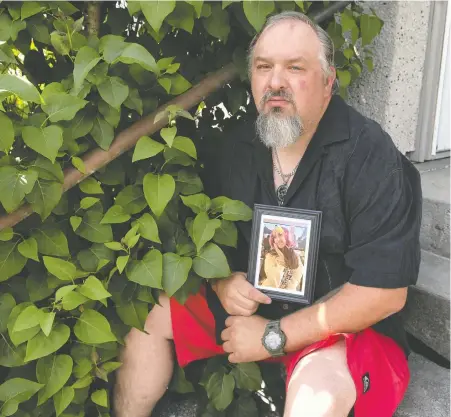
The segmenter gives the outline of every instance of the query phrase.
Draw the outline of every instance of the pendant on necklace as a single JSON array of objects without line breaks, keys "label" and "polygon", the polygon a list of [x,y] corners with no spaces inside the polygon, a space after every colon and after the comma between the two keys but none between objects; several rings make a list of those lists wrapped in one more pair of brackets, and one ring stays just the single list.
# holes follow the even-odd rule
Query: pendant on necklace
[{"label": "pendant on necklace", "polygon": [[288,186],[287,184],[282,184],[277,188],[276,193],[278,201],[279,206],[281,206],[283,205],[286,194],[287,194]]}]

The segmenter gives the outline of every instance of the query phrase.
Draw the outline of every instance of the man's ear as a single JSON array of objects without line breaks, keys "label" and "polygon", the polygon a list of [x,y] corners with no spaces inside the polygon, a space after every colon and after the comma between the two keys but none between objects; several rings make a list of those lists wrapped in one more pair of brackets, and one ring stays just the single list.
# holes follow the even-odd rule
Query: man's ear
[{"label": "man's ear", "polygon": [[330,74],[327,79],[327,83],[326,88],[328,95],[331,95],[333,91],[334,86],[336,79],[336,71],[335,67],[331,66],[330,67]]}]

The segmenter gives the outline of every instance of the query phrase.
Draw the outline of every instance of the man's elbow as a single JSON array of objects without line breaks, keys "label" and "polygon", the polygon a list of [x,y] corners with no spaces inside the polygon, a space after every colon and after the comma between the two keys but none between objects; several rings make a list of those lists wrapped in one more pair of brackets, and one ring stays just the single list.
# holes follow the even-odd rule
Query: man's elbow
[{"label": "man's elbow", "polygon": [[407,299],[408,287],[403,287],[405,288],[390,289],[390,294],[389,299],[387,304],[388,310],[388,315],[391,315],[397,313],[403,309],[406,303]]}]

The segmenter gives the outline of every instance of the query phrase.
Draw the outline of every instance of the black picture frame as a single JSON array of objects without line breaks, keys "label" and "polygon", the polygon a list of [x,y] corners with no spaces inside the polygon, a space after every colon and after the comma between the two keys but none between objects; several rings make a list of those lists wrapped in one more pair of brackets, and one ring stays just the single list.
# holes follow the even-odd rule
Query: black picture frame
[{"label": "black picture frame", "polygon": [[310,305],[313,303],[318,255],[322,213],[318,211],[255,204],[254,208],[247,279],[251,284],[274,300]]}]

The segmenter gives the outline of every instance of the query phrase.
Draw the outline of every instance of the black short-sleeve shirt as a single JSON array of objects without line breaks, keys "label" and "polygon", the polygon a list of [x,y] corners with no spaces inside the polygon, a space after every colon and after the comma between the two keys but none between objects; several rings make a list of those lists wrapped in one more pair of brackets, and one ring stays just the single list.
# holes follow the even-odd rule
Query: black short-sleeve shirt
[{"label": "black short-sleeve shirt", "polygon": [[[365,117],[349,106],[339,96],[333,96],[289,187],[284,206],[322,211],[322,221],[315,291],[315,300],[347,282],[357,285],[382,288],[400,288],[415,284],[418,276],[420,257],[419,235],[422,203],[420,178],[416,169],[397,149],[389,135],[375,122]],[[221,146],[216,148],[216,158],[211,158],[204,181],[208,193],[215,195],[224,195],[244,202],[251,207],[256,203],[277,206],[274,184],[271,151],[262,144],[256,134],[253,122],[246,122],[224,135]],[[237,249],[227,253],[233,270],[247,271],[251,228],[250,222],[238,224],[239,235]],[[408,347],[400,314],[396,313],[372,327],[397,341],[408,354]],[[270,305],[262,305],[256,313],[271,319],[280,318],[300,308],[299,305],[274,302]],[[227,315],[214,292],[208,288],[207,299],[216,322],[216,333],[218,344]]]}]

